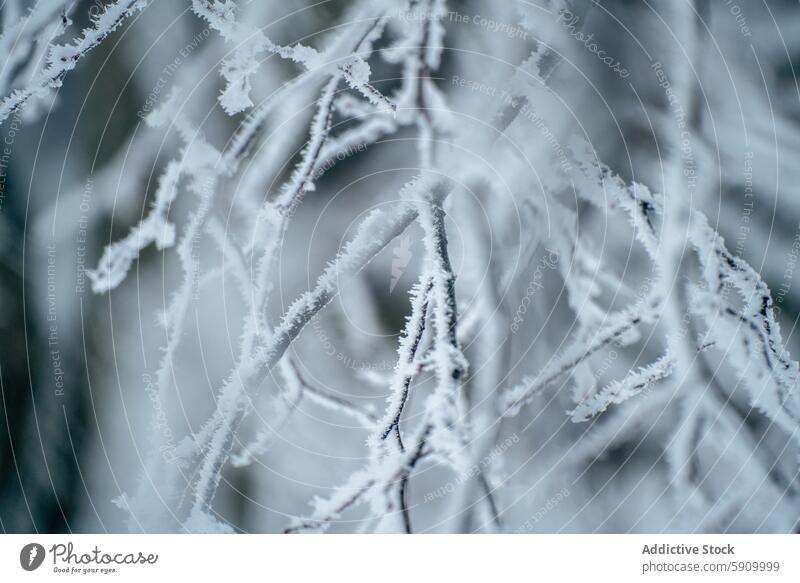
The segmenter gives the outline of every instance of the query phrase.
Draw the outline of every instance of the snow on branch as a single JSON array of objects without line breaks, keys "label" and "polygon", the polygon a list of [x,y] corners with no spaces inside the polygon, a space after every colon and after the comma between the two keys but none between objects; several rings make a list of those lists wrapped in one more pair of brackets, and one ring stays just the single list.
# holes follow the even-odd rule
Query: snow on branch
[{"label": "snow on branch", "polygon": [[96,269],[86,272],[92,283],[92,288],[95,293],[103,293],[117,287],[125,278],[132,264],[139,256],[140,252],[153,242],[160,251],[174,245],[175,237],[175,226],[168,221],[168,213],[177,193],[181,175],[181,164],[177,161],[171,161],[159,181],[151,211],[146,218],[133,228],[126,237],[106,247]]},{"label": "snow on branch", "polygon": [[[265,346],[257,348],[252,355],[244,355],[221,389],[216,411],[201,433],[208,438],[195,487],[196,497],[193,513],[205,513],[213,498],[220,478],[220,473],[229,456],[235,433],[246,415],[250,405],[250,391],[257,390],[267,375],[279,362],[289,346],[316,314],[336,296],[343,279],[358,273],[382,250],[417,218],[417,207],[410,203],[403,203],[391,212],[377,210],[368,215],[359,228],[355,236],[320,276],[314,289],[304,294],[294,302],[277,326],[273,329]],[[434,196],[440,201],[450,192],[446,182],[434,189]],[[424,181],[414,181],[407,186],[407,190],[419,188],[419,184],[430,184]]]},{"label": "snow on branch", "polygon": [[[745,408],[716,381],[711,397],[698,388],[711,349],[737,374],[752,405],[793,438],[800,440],[800,368],[786,350],[767,286],[757,272],[730,251],[702,213],[688,203],[679,180],[668,180],[664,195],[615,174],[584,137],[573,137],[574,123],[548,85],[567,31],[548,29],[540,8],[497,8],[497,17],[516,18],[536,39],[505,39],[492,30],[455,29],[496,51],[497,62],[515,63],[506,75],[476,67],[471,76],[485,75],[505,96],[488,106],[469,94],[452,109],[447,100],[463,88],[434,78],[446,54],[445,34],[456,26],[444,0],[357,0],[315,46],[275,44],[260,26],[259,10],[227,0],[191,0],[191,11],[219,35],[212,47],[223,81],[202,95],[204,106],[212,102],[208,135],[228,142],[218,149],[183,111],[192,94],[179,86],[147,122],[176,129],[182,144],[164,167],[145,217],[123,238],[107,246],[89,277],[97,294],[117,288],[147,247],[175,248],[182,273],[160,320],[167,333],[156,375],[158,397],[165,400],[178,393],[176,373],[192,314],[192,285],[229,274],[236,289],[232,348],[213,382],[210,413],[188,426],[176,449],[174,467],[159,459],[164,437],[156,435],[147,467],[168,504],[157,527],[209,532],[231,532],[214,508],[227,468],[272,461],[280,430],[307,432],[301,405],[351,423],[365,461],[355,471],[318,491],[307,514],[294,508],[286,532],[325,531],[352,509],[367,507],[363,531],[414,531],[417,471],[435,465],[458,484],[470,478],[451,504],[465,517],[442,528],[490,530],[504,524],[501,468],[492,452],[510,431],[528,431],[565,450],[566,465],[584,464],[614,446],[660,430],[673,491],[706,505],[711,498],[694,497],[703,431],[726,440]],[[328,262],[309,279],[296,278],[298,255],[291,246],[314,217],[308,202],[328,203],[326,190],[354,166],[344,162],[330,181],[321,179],[330,168],[372,145],[368,164],[417,175],[400,189],[365,193],[379,203],[359,217],[355,234],[343,245],[336,239]],[[363,340],[350,327],[334,336],[358,358],[397,357],[393,371],[346,370],[334,379],[364,388],[366,398],[386,397],[380,412],[318,384],[315,361],[300,362],[300,355],[321,353],[307,338],[323,311],[344,291],[350,292],[331,321],[355,314],[399,342]],[[26,95],[13,94],[0,105],[3,116],[58,84],[75,63],[146,2],[113,3],[73,45],[51,47],[48,65]],[[374,280],[382,257],[402,234],[415,281],[405,303],[392,298],[391,310],[407,310],[402,329],[385,316]],[[259,102],[254,81],[264,60],[274,56],[296,64],[294,76]],[[553,289],[534,279],[522,302],[527,322],[511,320],[525,274],[543,248],[550,253]],[[520,419],[549,390],[561,419]],[[58,1],[23,16],[42,30],[53,26]],[[210,238],[220,264],[201,271],[196,248]],[[454,50],[443,73],[475,66],[462,50]],[[341,237],[341,216],[326,222],[331,214],[314,225]],[[143,488],[125,507],[145,509],[153,492]],[[594,361],[617,349],[622,360],[597,371]],[[613,214],[617,224],[599,242],[599,225]],[[408,253],[410,239],[420,233],[424,256]],[[550,164],[549,147],[564,154],[564,165]],[[555,15],[570,5],[562,0],[545,2]],[[538,363],[530,374],[517,376],[517,364]],[[677,429],[655,423],[666,410]],[[612,262],[620,248],[629,255],[624,266]],[[547,346],[561,330],[568,331],[559,347]],[[716,410],[724,410],[722,427],[711,427]],[[565,420],[587,425],[552,431]],[[372,72],[397,75],[381,85]],[[544,148],[530,125],[549,135]],[[390,295],[402,276],[393,267]],[[285,289],[285,259],[293,273]],[[777,475],[759,459],[761,474]],[[687,369],[689,356],[704,363]]]},{"label": "snow on branch", "polygon": [[[534,397],[571,372],[581,363],[600,350],[613,344],[623,345],[636,337],[631,335],[638,326],[655,318],[655,311],[652,304],[644,311],[637,306],[631,309],[615,314],[610,314],[601,327],[595,331],[586,333],[586,338],[574,342],[562,353],[550,359],[545,366],[534,377],[525,377],[521,383],[504,391],[500,402],[504,416],[513,416],[519,413],[521,407],[530,402]],[[648,302],[642,302],[646,306]]]},{"label": "snow on branch", "polygon": [[51,45],[48,57],[48,66],[25,87],[14,91],[0,102],[0,124],[13,113],[21,108],[31,99],[45,96],[50,89],[60,87],[66,74],[76,67],[77,63],[114,31],[129,17],[138,12],[144,10],[147,5],[147,0],[119,0],[106,7],[105,11],[93,20],[93,27],[82,30],[82,35],[70,44],[64,45]]},{"label": "snow on branch", "polygon": [[[744,381],[750,393],[752,404],[790,433],[797,436],[800,428],[800,367],[785,348],[779,325],[773,312],[773,300],[769,289],[757,273],[742,259],[733,255],[725,248],[723,238],[709,226],[706,217],[696,212],[691,225],[691,237],[702,265],[705,287],[695,287],[694,303],[698,305],[700,315],[709,327],[707,338],[723,350],[729,350],[729,360]],[[727,299],[730,290],[735,290],[743,303],[743,308],[735,308]]]},{"label": "snow on branch", "polygon": [[[257,26],[236,21],[235,4],[228,1],[193,0],[192,5],[194,12],[205,20],[229,42],[238,43],[233,56],[222,63],[222,74],[228,84],[220,96],[220,103],[225,111],[232,115],[254,106],[250,97],[252,75],[257,73],[263,53],[272,53],[300,64],[316,75],[330,73],[333,66],[352,88],[358,91],[373,104],[393,107],[392,103],[369,83],[370,67],[359,54],[369,52],[372,43],[381,35],[385,21],[381,13],[381,2],[360,2],[357,12],[347,22],[356,22],[355,28],[366,28],[362,33],[355,32],[356,37],[341,35],[330,49],[320,52],[313,48],[299,44],[290,48],[273,43]],[[355,46],[351,45],[353,37],[357,39]]]},{"label": "snow on branch", "polygon": [[[709,328],[704,346],[732,350],[735,356],[730,360],[747,382],[753,404],[793,435],[800,424],[800,394],[797,390],[799,367],[785,349],[778,322],[774,318],[770,291],[755,271],[742,259],[734,256],[725,248],[723,240],[708,224],[706,217],[694,208],[690,214],[689,238],[702,265],[703,286],[694,286],[694,297],[687,308],[705,321]],[[653,221],[663,215],[663,197],[651,193],[647,187],[639,184],[627,185],[594,157],[590,147],[584,142],[577,140],[571,145],[579,171],[575,179],[578,193],[594,204],[603,208],[619,207],[626,211],[641,243],[655,263],[659,257],[661,242],[657,239]],[[504,399],[510,414],[518,413],[518,407],[572,369],[586,357],[611,341],[615,330],[624,330],[641,321],[641,316],[635,311],[623,319],[622,328],[613,325],[595,341],[566,358],[553,359],[535,379],[529,379],[510,391]],[[586,419],[606,409],[610,404],[621,402],[656,381],[667,377],[675,366],[667,355],[620,382],[614,383],[575,409],[573,418]],[[742,309],[735,308],[728,299],[730,289],[735,289],[744,305]],[[656,307],[662,300],[656,291],[651,303]],[[762,357],[754,361],[746,356],[754,350]],[[654,321],[653,312],[645,321]]]},{"label": "snow on branch", "polygon": [[410,294],[411,302],[411,314],[408,319],[398,349],[398,361],[390,388],[386,412],[383,418],[377,424],[377,432],[370,438],[373,449],[377,447],[378,439],[383,440],[387,439],[390,434],[394,434],[398,447],[404,449],[400,428],[401,419],[409,394],[411,382],[419,371],[419,367],[414,364],[417,354],[426,326],[428,308],[429,302],[428,297],[434,284],[428,277],[417,284]]},{"label": "snow on branch", "polygon": [[[68,13],[71,7],[68,0],[39,1],[23,15],[14,14],[8,2],[4,8],[4,23],[14,19],[13,24],[5,26],[0,37],[0,54],[5,55],[3,65],[0,69],[0,94],[4,94],[20,79],[29,78],[37,72],[31,68],[39,66],[42,55],[37,53],[36,48],[41,44],[43,52],[48,50],[47,39],[54,38],[63,33],[69,23]],[[29,66],[20,68],[27,61]],[[15,15],[20,17],[14,21]]]},{"label": "snow on branch", "polygon": [[613,381],[601,390],[578,404],[576,408],[569,413],[574,422],[587,421],[607,410],[609,406],[622,403],[648,389],[656,383],[667,378],[672,374],[674,367],[674,359],[668,354],[648,365],[630,373],[622,381]]},{"label": "snow on branch", "polygon": [[254,25],[237,21],[236,16],[236,4],[230,1],[208,0],[192,0],[192,8],[196,15],[208,22],[210,26],[219,32],[226,42],[237,43],[233,56],[223,62],[221,72],[227,83],[220,97],[220,103],[225,111],[232,115],[253,106],[250,96],[252,75],[257,72],[263,53],[268,52],[302,63],[308,58],[308,53],[315,53],[313,49],[301,46],[295,47],[285,47],[275,44]]},{"label": "snow on branch", "polygon": [[467,363],[458,343],[455,277],[450,263],[448,239],[445,227],[445,214],[442,204],[443,196],[433,193],[420,200],[419,221],[423,229],[426,252],[426,270],[431,279],[432,321],[435,333],[432,347],[429,354],[437,380],[437,386],[425,404],[430,417],[431,430],[429,438],[432,447],[438,454],[449,458],[456,468],[468,465],[465,456],[469,440],[463,424],[464,416],[461,403],[461,380],[467,368]]}]

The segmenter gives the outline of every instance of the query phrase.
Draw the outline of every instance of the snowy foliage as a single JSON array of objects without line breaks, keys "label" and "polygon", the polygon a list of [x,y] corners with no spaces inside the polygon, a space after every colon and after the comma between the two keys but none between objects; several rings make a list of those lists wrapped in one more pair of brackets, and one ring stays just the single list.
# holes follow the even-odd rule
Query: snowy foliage
[{"label": "snowy foliage", "polygon": [[[123,294],[153,246],[163,260],[160,350],[152,399],[167,408],[167,431],[152,430],[142,477],[117,499],[132,531],[232,532],[246,528],[225,516],[238,496],[233,476],[249,471],[291,475],[293,460],[314,444],[342,446],[343,466],[293,474],[311,503],[304,505],[292,491],[265,528],[288,531],[512,531],[566,483],[574,490],[611,456],[629,456],[609,471],[649,489],[612,491],[539,526],[556,530],[793,530],[800,519],[800,495],[796,482],[800,436],[800,369],[790,353],[772,294],[761,273],[727,245],[718,230],[713,189],[701,180],[713,173],[703,124],[686,120],[705,115],[694,76],[710,47],[692,4],[664,8],[664,18],[685,36],[660,52],[657,83],[649,63],[638,76],[644,97],[658,104],[646,121],[658,155],[620,155],[611,143],[626,136],[603,133],[593,98],[577,95],[602,78],[613,109],[637,108],[630,87],[576,40],[579,28],[593,24],[590,2],[449,3],[444,0],[358,0],[301,42],[276,43],[286,32],[260,23],[268,8],[229,1],[190,0],[191,16],[211,31],[208,50],[197,50],[171,79],[134,140],[159,131],[172,136],[154,164],[158,177],[138,222],[109,243],[87,274],[95,294]],[[0,122],[53,94],[94,49],[125,23],[152,10],[145,0],[114,1],[68,44],[48,42],[70,32],[72,2],[40,2],[5,29],[0,44],[9,55],[0,79]],[[333,227],[306,214],[350,189],[364,198]],[[213,399],[202,393],[191,338],[228,364],[203,368]],[[385,311],[402,311],[400,328],[365,339],[358,322],[380,322]],[[340,370],[344,353],[392,360],[384,370]],[[645,498],[638,517],[607,522],[631,495]],[[263,480],[262,500],[281,484],[274,476]],[[216,323],[219,336],[199,334],[204,318]],[[601,34],[615,58],[626,53]],[[644,519],[651,497],[659,515]],[[385,282],[374,274],[389,261]],[[643,460],[625,465],[641,446]],[[198,308],[207,287],[215,297]],[[435,493],[444,479],[447,501]],[[35,66],[26,54],[45,53]],[[742,504],[763,510],[742,515]],[[315,10],[293,1],[293,11]]]}]

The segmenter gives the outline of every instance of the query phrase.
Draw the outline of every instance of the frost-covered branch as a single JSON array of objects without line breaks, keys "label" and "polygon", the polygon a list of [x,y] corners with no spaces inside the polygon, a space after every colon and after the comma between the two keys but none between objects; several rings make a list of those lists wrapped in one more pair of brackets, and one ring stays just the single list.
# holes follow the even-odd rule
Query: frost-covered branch
[{"label": "frost-covered branch", "polygon": [[[148,99],[146,124],[108,122],[102,132],[128,139],[97,146],[88,183],[73,185],[38,218],[37,239],[55,232],[55,214],[80,230],[61,229],[58,242],[78,242],[81,261],[100,259],[87,274],[95,293],[109,293],[116,307],[136,293],[142,309],[157,312],[159,352],[147,394],[156,413],[145,434],[152,445],[136,495],[118,497],[133,529],[194,532],[359,530],[369,532],[640,529],[624,485],[652,494],[657,528],[748,528],[762,520],[753,513],[735,525],[751,496],[763,511],[790,515],[800,495],[792,483],[800,431],[800,369],[779,326],[794,314],[791,277],[797,260],[796,225],[789,224],[792,254],[755,269],[746,262],[745,236],[726,247],[732,205],[711,192],[732,181],[730,134],[739,114],[723,117],[724,146],[714,153],[705,108],[728,107],[723,96],[701,92],[708,31],[696,19],[715,10],[706,2],[657,8],[676,36],[657,40],[646,56],[600,25],[607,14],[594,4],[552,0],[448,6],[445,0],[357,0],[339,11],[301,2],[275,12],[273,3],[193,0],[178,9],[167,3],[113,1],[70,45],[50,44],[70,29],[70,3],[41,0],[23,14],[24,2],[4,5],[1,44],[8,54],[0,79],[0,121],[60,87],[64,77],[133,15],[148,7],[119,41],[125,58],[138,65],[132,81],[156,87]],[[239,487],[275,498],[245,526],[237,524]],[[163,71],[154,40],[137,29],[162,19],[177,31],[157,37],[176,57]],[[110,215],[127,230],[105,228],[102,254],[86,249],[97,221]],[[747,144],[761,156],[771,129],[756,119]],[[589,24],[595,45],[627,67],[625,76],[580,40]],[[653,30],[653,21],[636,11],[625,17],[631,31]],[[138,326],[143,360],[150,361],[148,327]],[[742,220],[754,237],[756,214],[745,205]],[[783,276],[781,316],[770,288]],[[65,184],[82,165],[71,163],[60,170]],[[778,141],[798,146],[798,132],[787,130]],[[757,82],[741,98],[764,101]],[[162,294],[141,293],[159,275]],[[160,253],[161,270],[145,268]],[[719,475],[741,483],[734,491]],[[782,528],[790,519],[768,518]]]},{"label": "frost-covered branch", "polygon": [[[78,62],[102,42],[128,18],[137,12],[144,10],[147,5],[146,0],[120,0],[108,5],[103,13],[94,19],[92,28],[85,29],[80,37],[76,38],[70,45],[51,45],[48,54],[48,64],[26,87],[15,90],[0,102],[0,124],[13,113],[21,108],[31,99],[42,97],[48,93],[50,89],[60,87],[66,74],[77,66]],[[62,16],[63,24],[67,23],[66,16]]]}]

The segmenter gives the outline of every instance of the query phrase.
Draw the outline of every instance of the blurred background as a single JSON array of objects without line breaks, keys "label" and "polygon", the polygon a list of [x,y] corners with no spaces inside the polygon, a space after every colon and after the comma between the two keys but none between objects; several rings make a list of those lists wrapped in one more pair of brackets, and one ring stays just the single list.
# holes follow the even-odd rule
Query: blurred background
[{"label": "blurred background", "polygon": [[[209,277],[198,284],[172,371],[175,389],[165,404],[151,397],[166,338],[160,316],[182,276],[174,251],[146,248],[124,283],[108,294],[93,294],[86,270],[95,268],[105,245],[124,236],[145,214],[165,165],[184,145],[175,127],[149,128],[142,120],[179,85],[187,91],[186,112],[209,142],[222,149],[245,115],[226,115],[216,101],[223,86],[218,67],[231,49],[184,1],[155,1],[131,18],[67,74],[61,87],[34,101],[0,125],[3,143],[0,193],[0,527],[5,532],[119,532],[132,527],[114,500],[139,485],[155,432],[162,432],[165,458],[212,413],[217,388],[233,365],[244,311],[227,276]],[[518,67],[541,42],[555,47],[542,64],[558,110],[533,113],[528,133],[515,136],[536,173],[564,167],[569,135],[577,130],[590,141],[603,161],[624,178],[663,191],[664,129],[680,114],[691,131],[692,200],[726,240],[729,251],[747,261],[771,287],[788,351],[800,355],[796,326],[800,307],[800,283],[795,270],[800,253],[800,88],[793,63],[800,59],[800,7],[795,1],[581,1],[561,3],[450,0],[442,65],[433,75],[457,125],[477,127],[487,119]],[[638,419],[646,426],[564,468],[566,446],[584,435],[585,427],[563,423],[569,388],[504,424],[495,442],[497,493],[509,532],[706,530],[715,531],[792,531],[799,517],[796,445],[730,389],[731,401],[743,411],[741,428],[766,471],[752,475],[716,464],[713,448],[703,452],[697,472],[708,472],[707,495],[724,497],[729,486],[749,493],[745,510],[703,522],[681,514],[686,502],[671,497],[663,443],[675,418],[652,412]],[[306,513],[314,495],[324,496],[364,464],[366,431],[346,415],[333,414],[310,401],[288,404],[271,378],[243,435],[265,434],[263,451],[247,465],[226,469],[215,509],[236,531],[281,532],[291,516]],[[416,226],[395,242],[310,325],[291,352],[308,381],[371,411],[380,411],[387,394],[378,388],[394,368],[398,336],[408,314],[408,292],[418,276],[423,247]],[[487,229],[494,250],[515,259],[502,307],[510,322],[533,276],[542,282],[507,358],[505,385],[535,371],[567,338],[574,316],[563,298],[559,271],[544,242],[525,244],[543,218],[526,209],[524,186],[538,182],[533,176],[509,185],[506,198],[451,210],[452,259],[460,282],[480,279],[474,235]],[[280,253],[273,305],[275,318],[313,282],[369,210],[393,200],[414,169],[413,129],[404,129],[335,161],[300,207]],[[235,200],[262,201],[287,178],[305,141],[317,94],[311,85],[284,102],[247,166],[217,194],[218,210],[233,231],[245,221]],[[347,1],[270,0],[239,3],[239,19],[258,26],[276,43],[318,45],[336,31]],[[412,489],[412,516],[419,530],[470,532],[480,526],[460,478],[434,470],[424,471]],[[646,273],[627,224],[566,196],[587,241],[595,241],[601,262]],[[4,96],[24,85],[57,28],[42,27],[31,45],[0,56]],[[286,60],[265,58],[252,84],[256,104],[295,76],[299,68]],[[390,40],[381,40],[370,60],[373,84],[387,96],[400,85],[401,67],[379,56]],[[597,379],[618,378],[646,361],[647,356],[605,353],[591,363]],[[58,42],[74,37],[106,3],[96,0],[63,4],[72,22]],[[45,10],[45,1],[4,1],[0,13],[4,31],[30,9]],[[207,236],[192,249],[209,274],[218,264],[219,249]],[[691,64],[689,81],[658,75],[677,58]],[[169,211],[179,229],[196,202],[186,195]],[[480,282],[459,289],[461,304],[475,308]],[[681,97],[681,112],[670,101],[665,84],[693,88]],[[358,515],[334,523],[333,532],[358,531]],[[478,353],[470,361],[472,371],[484,370]]]}]

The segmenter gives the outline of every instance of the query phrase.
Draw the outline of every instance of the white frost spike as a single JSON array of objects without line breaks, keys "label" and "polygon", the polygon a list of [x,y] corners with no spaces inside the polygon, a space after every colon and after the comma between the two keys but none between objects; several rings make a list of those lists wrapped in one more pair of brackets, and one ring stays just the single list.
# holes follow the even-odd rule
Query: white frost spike
[{"label": "white frost spike", "polygon": [[570,413],[573,422],[579,422],[586,421],[600,414],[613,404],[620,404],[650,388],[654,384],[668,377],[674,369],[674,359],[666,354],[653,363],[636,371],[633,371],[621,381],[615,381],[609,384],[597,393],[588,397],[577,405]]},{"label": "white frost spike", "polygon": [[399,239],[398,245],[393,249],[393,257],[391,265],[391,276],[389,290],[390,294],[399,282],[411,260],[412,256],[411,250],[412,242],[410,236],[405,235]]},{"label": "white frost spike", "polygon": [[257,26],[236,20],[236,3],[216,0],[192,0],[192,10],[200,17],[207,21],[211,27],[218,31],[227,42],[235,43],[237,47],[232,56],[224,61],[221,68],[221,74],[227,83],[220,96],[219,101],[226,113],[233,115],[253,106],[250,96],[252,75],[258,71],[264,53],[268,52],[302,63],[317,53],[313,49],[300,45],[296,48],[280,46],[272,42]]},{"label": "white frost spike", "polygon": [[644,304],[646,308],[630,309],[617,313],[609,314],[601,326],[595,331],[586,330],[584,336],[566,348],[562,353],[550,358],[545,366],[533,377],[527,376],[518,384],[506,390],[501,397],[501,406],[504,416],[514,416],[537,395],[569,374],[589,357],[614,343],[621,344],[634,338],[631,334],[641,324],[652,321],[656,314],[652,300]]},{"label": "white frost spike", "polygon": [[39,73],[35,80],[22,89],[17,90],[0,102],[0,122],[6,120],[11,114],[24,106],[29,100],[46,96],[51,88],[60,87],[65,75],[77,66],[77,63],[114,31],[131,15],[144,9],[148,3],[144,0],[120,0],[107,6],[104,12],[92,21],[93,27],[84,29],[81,36],[68,45],[52,45],[49,54],[47,67]]}]

